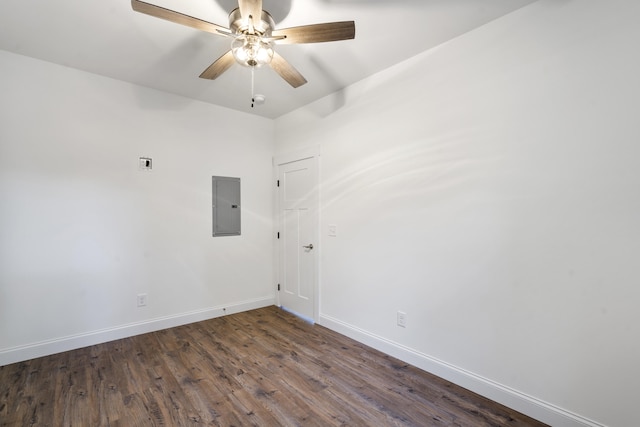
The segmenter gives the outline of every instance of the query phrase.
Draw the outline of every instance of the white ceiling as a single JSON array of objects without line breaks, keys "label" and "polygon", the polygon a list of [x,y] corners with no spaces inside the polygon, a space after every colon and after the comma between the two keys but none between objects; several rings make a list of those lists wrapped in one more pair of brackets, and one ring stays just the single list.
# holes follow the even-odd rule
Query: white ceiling
[{"label": "white ceiling", "polygon": [[[250,108],[251,86],[251,70],[235,65],[215,81],[197,78],[202,71],[229,48],[229,39],[135,12],[131,9],[130,0],[1,0],[0,5],[0,49],[28,56],[249,113],[275,118],[327,95],[401,61],[440,44],[535,1],[527,0],[263,0],[263,8],[272,14],[278,28],[334,21],[355,20],[356,40],[304,45],[278,45],[275,49],[307,78],[308,83],[294,90],[270,68],[257,69],[255,75],[255,92],[266,96],[266,104],[255,108]],[[236,0],[144,0],[151,3],[224,26],[228,26],[227,13],[237,6]]]}]

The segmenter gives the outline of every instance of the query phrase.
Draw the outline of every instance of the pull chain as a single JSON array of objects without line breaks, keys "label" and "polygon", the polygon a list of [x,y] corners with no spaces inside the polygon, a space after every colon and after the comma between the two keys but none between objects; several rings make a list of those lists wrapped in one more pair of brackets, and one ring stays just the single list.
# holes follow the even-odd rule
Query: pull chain
[{"label": "pull chain", "polygon": [[254,92],[254,78],[255,66],[251,67],[251,108],[254,108],[255,99]]}]

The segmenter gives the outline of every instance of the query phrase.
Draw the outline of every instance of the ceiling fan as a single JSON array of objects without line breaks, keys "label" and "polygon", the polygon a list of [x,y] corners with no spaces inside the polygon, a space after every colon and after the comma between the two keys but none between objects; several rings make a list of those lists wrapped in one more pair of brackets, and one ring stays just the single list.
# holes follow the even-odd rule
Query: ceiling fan
[{"label": "ceiling fan", "polygon": [[273,49],[273,44],[292,44],[326,42],[351,39],[355,38],[355,21],[332,22],[279,29],[275,29],[275,22],[269,13],[262,9],[262,0],[238,0],[238,7],[229,13],[229,28],[225,27],[158,6],[138,0],[131,0],[132,7],[135,11],[208,32],[233,39],[229,50],[210,65],[199,77],[213,80],[229,69],[236,62],[242,65],[255,68],[267,64],[292,86],[296,88],[306,83],[306,79],[295,68]]}]

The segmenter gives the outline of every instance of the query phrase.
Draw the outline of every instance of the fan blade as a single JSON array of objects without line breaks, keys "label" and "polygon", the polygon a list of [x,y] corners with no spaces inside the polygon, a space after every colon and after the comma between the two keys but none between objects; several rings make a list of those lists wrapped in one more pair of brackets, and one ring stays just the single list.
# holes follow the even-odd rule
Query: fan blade
[{"label": "fan blade", "polygon": [[255,19],[259,21],[261,19],[262,11],[262,0],[240,0],[238,1],[241,17],[244,19],[248,19],[250,15]]},{"label": "fan blade", "polygon": [[296,88],[308,82],[295,68],[280,55],[275,51],[270,65],[285,81],[287,81],[292,87]]},{"label": "fan blade", "polygon": [[191,27],[200,30],[220,35],[231,34],[229,29],[209,22],[177,12],[158,6],[154,5],[138,0],[131,0],[131,4],[134,11],[135,11],[183,25]]},{"label": "fan blade", "polygon": [[209,66],[199,77],[204,79],[208,79],[212,80],[218,77],[227,70],[235,63],[235,59],[231,51],[228,51]]},{"label": "fan blade", "polygon": [[342,22],[334,22],[294,27],[276,30],[271,33],[273,37],[285,36],[285,38],[275,42],[278,44],[293,44],[308,43],[327,42],[351,39],[355,39],[355,25],[354,21],[344,21]]}]

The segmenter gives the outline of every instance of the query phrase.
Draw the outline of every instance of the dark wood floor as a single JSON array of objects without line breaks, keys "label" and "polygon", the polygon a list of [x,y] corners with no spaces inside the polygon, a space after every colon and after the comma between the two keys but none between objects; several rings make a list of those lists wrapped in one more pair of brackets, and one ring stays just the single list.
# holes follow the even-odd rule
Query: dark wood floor
[{"label": "dark wood floor", "polygon": [[269,307],[166,330],[0,367],[0,426],[198,426],[335,426],[544,426],[538,422],[320,326],[312,326],[275,307]]}]

